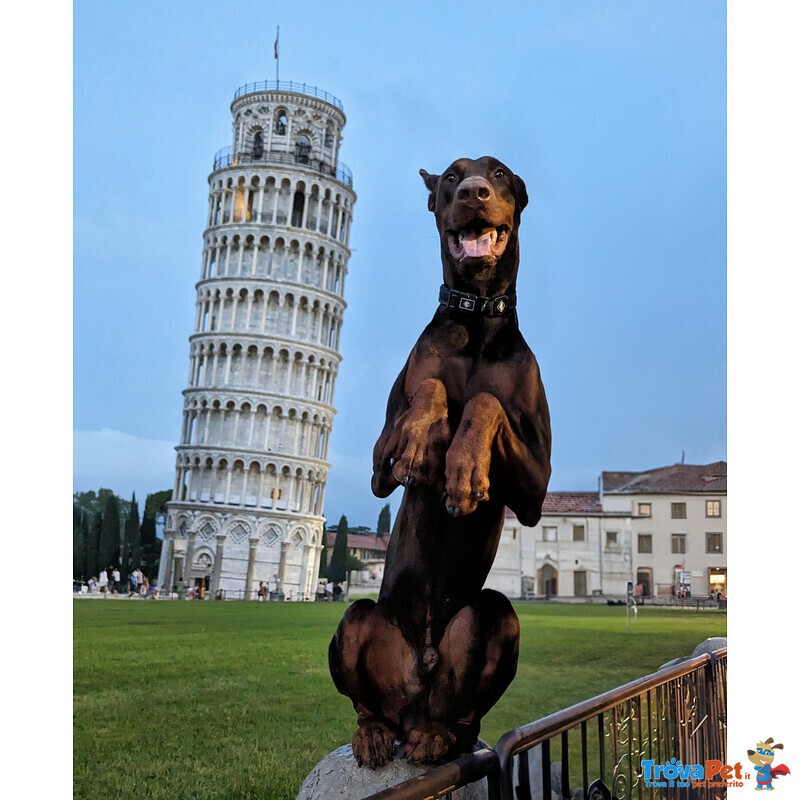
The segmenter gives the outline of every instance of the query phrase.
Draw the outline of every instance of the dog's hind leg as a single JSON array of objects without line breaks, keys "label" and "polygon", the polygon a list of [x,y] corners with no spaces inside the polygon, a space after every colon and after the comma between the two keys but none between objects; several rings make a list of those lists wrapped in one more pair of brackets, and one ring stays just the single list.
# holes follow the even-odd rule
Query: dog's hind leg
[{"label": "dog's hind leg", "polygon": [[481,719],[497,701],[511,682],[516,672],[519,646],[519,621],[508,599],[494,590],[482,590],[476,602],[461,609],[449,623],[438,646],[439,658],[427,696],[427,720],[410,718],[404,723],[405,756],[413,762],[434,762],[453,752],[467,752],[473,747],[479,733]]},{"label": "dog's hind leg", "polygon": [[372,600],[364,599],[355,602],[347,609],[331,642],[329,649],[329,667],[337,690],[350,698],[357,713],[357,728],[352,739],[353,754],[359,765],[365,764],[374,769],[393,759],[395,737],[400,731],[400,712],[422,689],[417,672],[417,654],[407,643],[398,627],[385,617],[380,607]]}]

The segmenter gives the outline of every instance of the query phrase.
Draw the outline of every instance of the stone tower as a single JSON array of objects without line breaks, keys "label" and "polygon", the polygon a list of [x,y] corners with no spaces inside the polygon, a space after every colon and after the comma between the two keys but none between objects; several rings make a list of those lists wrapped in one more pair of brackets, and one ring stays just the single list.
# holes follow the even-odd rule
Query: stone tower
[{"label": "stone tower", "polygon": [[265,81],[239,87],[232,102],[232,145],[217,153],[209,179],[209,200],[193,333],[190,338],[190,365],[172,499],[168,508],[158,585],[171,588],[182,576],[189,585],[204,585],[213,597],[222,589],[226,597],[254,597],[261,580],[288,599],[314,599],[321,553],[328,442],[332,424],[348,258],[348,244],[354,197],[351,172],[338,158],[345,117],[340,100],[314,87],[290,82]]}]

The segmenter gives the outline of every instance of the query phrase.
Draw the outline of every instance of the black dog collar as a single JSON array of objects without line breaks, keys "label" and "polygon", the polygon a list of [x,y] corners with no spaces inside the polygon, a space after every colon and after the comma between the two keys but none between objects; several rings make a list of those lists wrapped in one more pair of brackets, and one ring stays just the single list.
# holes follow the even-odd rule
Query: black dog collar
[{"label": "black dog collar", "polygon": [[516,307],[516,296],[515,292],[491,298],[486,298],[452,289],[442,285],[439,292],[439,302],[446,307],[469,313],[476,313],[488,317],[499,317]]}]

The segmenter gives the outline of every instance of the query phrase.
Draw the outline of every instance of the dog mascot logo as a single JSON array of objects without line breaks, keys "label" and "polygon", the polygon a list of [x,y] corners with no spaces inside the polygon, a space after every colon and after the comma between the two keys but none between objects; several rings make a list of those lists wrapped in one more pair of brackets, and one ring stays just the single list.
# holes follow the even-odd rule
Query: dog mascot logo
[{"label": "dog mascot logo", "polygon": [[771,737],[762,742],[757,742],[755,750],[747,750],[748,758],[755,766],[757,785],[756,790],[773,790],[772,781],[780,776],[791,774],[789,768],[784,764],[773,766],[775,755],[775,750],[783,750],[784,746],[782,743],[774,743],[774,739]]}]

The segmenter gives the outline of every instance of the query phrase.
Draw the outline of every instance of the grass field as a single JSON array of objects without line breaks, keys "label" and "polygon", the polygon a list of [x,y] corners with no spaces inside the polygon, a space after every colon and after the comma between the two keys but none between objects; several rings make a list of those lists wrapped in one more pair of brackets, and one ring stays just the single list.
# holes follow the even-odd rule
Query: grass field
[{"label": "grass field", "polygon": [[[346,605],[330,603],[223,603],[80,600],[74,602],[74,796],[87,800],[144,796],[153,800],[293,800],[306,774],[325,754],[350,740],[356,718],[349,701],[335,691],[327,669],[327,645]],[[514,683],[484,721],[481,737],[492,745],[505,731],[651,672],[667,660],[690,653],[705,637],[725,635],[726,613],[643,608],[627,628],[625,607],[548,604],[517,604],[522,630],[520,665]]]}]

